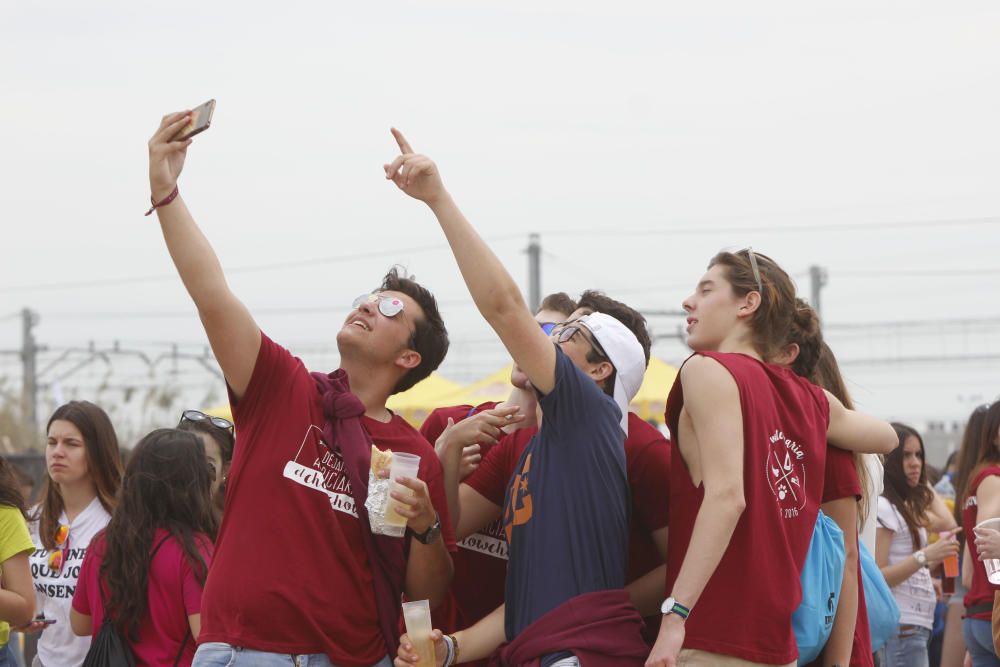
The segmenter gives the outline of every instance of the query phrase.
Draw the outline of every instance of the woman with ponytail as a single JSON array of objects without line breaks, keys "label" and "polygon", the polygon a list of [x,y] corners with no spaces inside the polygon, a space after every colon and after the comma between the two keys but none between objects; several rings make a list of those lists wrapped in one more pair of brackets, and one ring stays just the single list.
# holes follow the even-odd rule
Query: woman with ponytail
[{"label": "woman with ponytail", "polygon": [[[821,510],[837,524],[844,533],[845,565],[841,591],[831,634],[821,656],[809,665],[841,665],[855,667],[873,667],[873,658],[859,557],[859,532],[868,512],[871,493],[870,482],[864,457],[874,455],[849,452],[835,447],[828,447]],[[834,354],[823,339],[817,315],[811,306],[797,298],[795,315],[789,334],[789,343],[774,362],[789,367],[798,375],[807,378],[836,397],[847,409],[854,408]]]}]

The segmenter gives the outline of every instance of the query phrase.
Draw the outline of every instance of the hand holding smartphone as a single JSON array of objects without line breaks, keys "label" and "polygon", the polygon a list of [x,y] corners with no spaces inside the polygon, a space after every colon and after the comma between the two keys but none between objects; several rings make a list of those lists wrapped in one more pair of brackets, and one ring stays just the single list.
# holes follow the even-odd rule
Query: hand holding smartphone
[{"label": "hand holding smartphone", "polygon": [[189,123],[182,128],[170,141],[184,141],[206,130],[210,127],[216,101],[212,99],[192,110]]}]

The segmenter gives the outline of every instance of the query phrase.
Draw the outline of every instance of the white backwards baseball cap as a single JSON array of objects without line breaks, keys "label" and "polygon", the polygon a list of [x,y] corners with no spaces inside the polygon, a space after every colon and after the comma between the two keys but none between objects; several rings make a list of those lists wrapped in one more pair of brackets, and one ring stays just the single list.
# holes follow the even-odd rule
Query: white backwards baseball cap
[{"label": "white backwards baseball cap", "polygon": [[603,313],[595,312],[580,318],[576,321],[582,324],[589,330],[615,367],[616,373],[613,396],[622,413],[620,425],[623,431],[628,435],[628,423],[629,405],[641,386],[645,374],[646,364],[644,351],[635,334],[616,318]]}]

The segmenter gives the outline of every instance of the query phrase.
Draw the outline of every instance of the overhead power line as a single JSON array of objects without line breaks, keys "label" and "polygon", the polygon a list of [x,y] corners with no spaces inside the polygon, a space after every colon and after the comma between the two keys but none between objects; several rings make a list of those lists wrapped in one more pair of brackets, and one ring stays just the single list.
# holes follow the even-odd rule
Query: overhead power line
[{"label": "overhead power line", "polygon": [[804,234],[825,232],[872,231],[891,229],[912,229],[963,226],[991,226],[1000,225],[1000,216],[988,217],[913,221],[824,223],[811,224],[806,222],[795,225],[731,226],[715,226],[705,225],[674,227],[668,222],[656,228],[638,229],[605,228],[585,229],[560,229],[541,232],[548,236],[583,236],[606,235],[610,238],[632,236],[670,236],[675,235],[773,233]]},{"label": "overhead power line", "polygon": [[[386,257],[398,257],[403,255],[443,250],[449,246],[445,243],[438,243],[430,245],[365,252],[356,252],[347,254],[232,267],[224,269],[227,275],[276,271]],[[0,292],[35,291],[89,288],[152,283],[178,280],[177,273],[161,274],[87,280],[11,285],[0,288]],[[499,236],[487,240],[492,243],[497,243],[522,238],[522,233]]]},{"label": "overhead power line", "polygon": [[874,269],[840,270],[831,273],[836,277],[914,277],[918,278],[927,277],[964,277],[982,275],[993,275],[1000,274],[1000,268],[987,268],[943,268],[921,269]]}]

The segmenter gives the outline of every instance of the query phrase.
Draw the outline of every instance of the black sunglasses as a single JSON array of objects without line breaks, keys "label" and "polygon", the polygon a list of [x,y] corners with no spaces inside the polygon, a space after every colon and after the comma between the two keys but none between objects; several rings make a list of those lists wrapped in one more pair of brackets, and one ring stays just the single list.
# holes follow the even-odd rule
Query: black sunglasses
[{"label": "black sunglasses", "polygon": [[194,423],[207,421],[217,427],[232,432],[234,431],[234,424],[230,421],[220,417],[209,415],[197,410],[190,409],[182,412],[181,422],[187,421]]},{"label": "black sunglasses", "polygon": [[[564,343],[569,341],[579,332],[586,328],[584,325],[572,324],[568,324],[559,328],[556,337],[557,343]],[[591,331],[590,336],[583,336],[587,340],[593,348],[603,359],[610,360],[610,358],[595,337]]]}]

